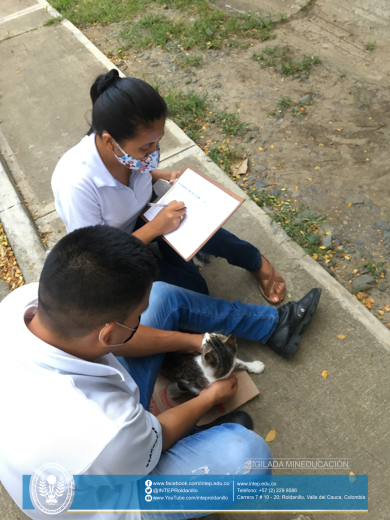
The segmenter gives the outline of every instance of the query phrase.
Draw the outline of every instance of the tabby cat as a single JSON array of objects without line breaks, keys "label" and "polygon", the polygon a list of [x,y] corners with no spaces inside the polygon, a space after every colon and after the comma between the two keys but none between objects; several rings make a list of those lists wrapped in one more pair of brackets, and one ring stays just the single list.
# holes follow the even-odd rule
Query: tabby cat
[{"label": "tabby cat", "polygon": [[182,392],[190,392],[197,395],[212,383],[220,379],[225,379],[231,374],[234,369],[240,369],[259,374],[264,370],[265,366],[261,361],[245,362],[236,358],[237,346],[236,337],[232,334],[227,337],[221,334],[213,334],[205,333],[202,344],[202,352],[198,354],[191,354],[183,352],[171,352],[166,354],[160,370],[160,374],[171,381],[168,388],[168,396],[171,398],[178,398]]}]

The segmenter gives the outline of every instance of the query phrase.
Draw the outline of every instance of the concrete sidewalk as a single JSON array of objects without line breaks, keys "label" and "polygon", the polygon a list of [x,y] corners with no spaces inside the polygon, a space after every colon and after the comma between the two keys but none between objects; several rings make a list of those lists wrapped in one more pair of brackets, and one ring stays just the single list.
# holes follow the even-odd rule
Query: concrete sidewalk
[{"label": "concrete sidewalk", "polygon": [[[286,279],[290,299],[297,300],[313,287],[323,287],[323,294],[318,311],[293,360],[287,362],[266,349],[246,341],[240,341],[240,357],[247,360],[260,359],[267,365],[264,374],[252,377],[262,393],[245,407],[254,416],[257,432],[264,437],[271,428],[276,430],[277,438],[270,446],[274,457],[307,458],[343,457],[349,459],[350,471],[369,475],[370,515],[376,520],[387,519],[390,474],[389,420],[384,411],[389,407],[390,333],[369,312],[294,243],[286,235],[261,209],[248,199],[228,223],[226,228],[259,247]],[[114,65],[66,20],[57,25],[41,26],[55,12],[42,0],[2,0],[0,8],[0,97],[1,121],[0,144],[4,169],[0,178],[0,216],[26,280],[37,279],[44,257],[42,244],[34,228],[34,224],[43,232],[52,232],[47,243],[49,247],[65,234],[65,228],[55,212],[50,180],[54,166],[63,153],[78,142],[88,129],[86,121],[90,110],[89,89],[95,77]],[[188,164],[242,195],[242,191],[172,122],[168,122],[162,144],[162,167],[176,169]],[[265,303],[249,274],[228,265],[222,260],[214,259],[203,271],[213,296],[253,303]],[[11,520],[23,517],[2,488],[0,496],[0,518]],[[324,369],[330,373],[325,381],[320,375]],[[340,515],[328,514],[325,518],[335,520]],[[290,514],[281,514],[278,518],[293,518]],[[305,514],[304,518],[315,519],[317,515]],[[22,201],[28,201],[29,216]],[[266,514],[261,517],[270,520],[274,515]],[[343,341],[336,337],[341,334],[346,337]],[[356,513],[348,518],[359,518]],[[223,515],[211,515],[216,519]]]}]

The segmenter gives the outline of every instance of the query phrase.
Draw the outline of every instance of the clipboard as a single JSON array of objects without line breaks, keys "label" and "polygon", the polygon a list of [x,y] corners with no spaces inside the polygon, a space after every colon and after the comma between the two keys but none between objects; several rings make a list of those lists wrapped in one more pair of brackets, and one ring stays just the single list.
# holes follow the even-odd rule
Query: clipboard
[{"label": "clipboard", "polygon": [[[172,200],[183,200],[187,205],[190,200],[192,214],[187,207],[187,215],[177,230],[162,237],[186,262],[190,261],[193,257],[223,225],[241,205],[245,199],[191,167],[184,167],[178,180],[158,201],[162,203]],[[160,209],[147,207],[141,216],[147,222],[153,219]],[[210,221],[211,231],[197,227],[197,221],[201,226],[201,218],[205,219],[203,212],[207,212],[207,226]],[[191,179],[191,187],[195,185],[201,193],[191,190],[185,183],[186,176]],[[191,239],[182,239],[187,230],[192,232]],[[187,193],[187,203],[184,197],[180,198],[179,194]],[[192,238],[194,242],[193,249],[191,242]],[[198,207],[198,214],[195,213]],[[204,209],[199,210],[200,206]]]}]

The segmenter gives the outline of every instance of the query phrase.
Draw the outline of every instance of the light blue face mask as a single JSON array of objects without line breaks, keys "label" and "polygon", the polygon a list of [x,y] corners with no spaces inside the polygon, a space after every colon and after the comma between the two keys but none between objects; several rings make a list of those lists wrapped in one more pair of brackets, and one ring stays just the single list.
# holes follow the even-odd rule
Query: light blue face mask
[{"label": "light blue face mask", "polygon": [[115,143],[119,150],[124,154],[123,157],[119,157],[113,152],[117,160],[127,168],[134,170],[139,170],[145,172],[150,172],[158,167],[160,158],[160,147],[158,146],[156,150],[152,154],[148,156],[143,160],[137,160],[132,157],[124,151],[118,143],[114,140]]}]

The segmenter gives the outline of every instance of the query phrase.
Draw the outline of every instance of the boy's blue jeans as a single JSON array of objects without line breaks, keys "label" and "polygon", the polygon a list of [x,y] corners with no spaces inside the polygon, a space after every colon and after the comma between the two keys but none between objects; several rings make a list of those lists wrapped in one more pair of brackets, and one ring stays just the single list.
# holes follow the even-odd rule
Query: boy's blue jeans
[{"label": "boy's blue jeans", "polygon": [[[278,314],[276,309],[268,306],[243,304],[237,301],[233,303],[183,289],[157,281],[153,285],[148,308],[141,317],[141,324],[164,330],[177,330],[198,333],[208,332],[233,333],[245,339],[267,341],[278,323]],[[203,431],[196,427],[184,438],[162,453],[160,460],[151,474],[169,474],[180,475],[203,474],[246,474],[255,475],[271,473],[266,469],[251,468],[247,461],[253,458],[265,458],[264,466],[273,459],[268,447],[262,438],[253,432],[237,424],[225,424]],[[141,403],[148,411],[155,382],[164,354],[141,357],[118,358],[131,375],[140,388]],[[193,518],[197,514],[184,512],[171,514],[157,513],[145,514],[145,519],[154,520],[183,520]]]}]

